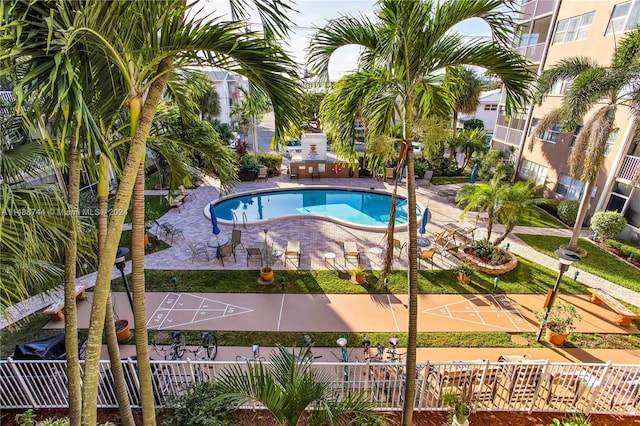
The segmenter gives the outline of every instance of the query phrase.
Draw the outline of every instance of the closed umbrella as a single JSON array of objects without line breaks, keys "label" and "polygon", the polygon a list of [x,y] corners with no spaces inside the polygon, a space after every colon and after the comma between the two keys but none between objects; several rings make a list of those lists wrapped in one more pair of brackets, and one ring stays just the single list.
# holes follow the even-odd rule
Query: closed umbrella
[{"label": "closed umbrella", "polygon": [[210,212],[210,216],[213,228],[212,230],[213,234],[217,237],[220,233],[221,232],[219,227],[218,224],[217,218],[214,205],[210,203],[210,209],[209,207]]},{"label": "closed umbrella", "polygon": [[424,235],[426,232],[426,226],[429,221],[430,217],[430,215],[429,208],[425,208],[424,212],[423,213],[421,222],[421,226],[419,229],[419,233]]},{"label": "closed umbrella", "polygon": [[470,178],[470,183],[473,184],[475,183],[476,178],[477,174],[478,166],[479,165],[475,164],[472,170],[472,172]]}]

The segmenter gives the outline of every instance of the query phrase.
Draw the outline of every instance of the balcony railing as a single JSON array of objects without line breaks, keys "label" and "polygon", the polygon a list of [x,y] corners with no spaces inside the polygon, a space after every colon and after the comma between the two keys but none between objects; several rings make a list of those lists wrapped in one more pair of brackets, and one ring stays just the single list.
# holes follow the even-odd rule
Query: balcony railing
[{"label": "balcony railing", "polygon": [[534,45],[522,46],[518,47],[517,50],[518,52],[533,62],[538,63],[541,61],[544,50],[545,43],[539,43]]},{"label": "balcony railing", "polygon": [[494,129],[493,138],[494,139],[504,143],[507,143],[512,145],[519,146],[523,133],[524,131],[504,126],[496,125]]},{"label": "balcony railing", "polygon": [[618,178],[628,181],[631,181],[638,171],[640,167],[640,157],[635,156],[627,155],[624,160],[622,166],[618,175]]},{"label": "balcony railing", "polygon": [[[572,412],[639,415],[638,398],[640,391],[640,364],[584,363],[554,363],[547,360],[532,360],[519,356],[504,356],[497,362],[482,360],[450,362],[428,362],[420,363],[415,374],[416,394],[414,405],[416,410],[445,410],[441,396],[445,393],[454,392],[467,397],[478,411],[506,410],[511,411],[527,411]],[[11,409],[42,408],[62,408],[68,406],[66,361],[14,361],[10,359],[0,361],[0,408]],[[333,387],[336,398],[343,398],[357,391],[365,391],[378,410],[402,410],[404,394],[405,365],[401,363],[381,362],[374,363],[356,362],[315,362],[312,367],[334,377]],[[156,404],[161,407],[174,397],[184,394],[186,386],[192,383],[214,381],[229,367],[251,368],[251,363],[223,361],[186,361],[151,361],[153,389]],[[109,362],[101,360],[99,368],[98,407],[118,407]],[[139,407],[141,403],[136,361],[129,359],[121,361],[132,406]]]},{"label": "balcony railing", "polygon": [[531,19],[554,12],[553,11],[556,0],[535,0],[526,2],[522,5],[520,14],[517,19],[524,20]]}]

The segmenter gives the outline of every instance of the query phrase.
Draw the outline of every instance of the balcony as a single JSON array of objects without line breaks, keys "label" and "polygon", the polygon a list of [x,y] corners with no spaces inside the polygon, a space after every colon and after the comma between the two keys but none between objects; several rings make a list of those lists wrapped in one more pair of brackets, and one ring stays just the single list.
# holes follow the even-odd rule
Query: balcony
[{"label": "balcony", "polygon": [[640,157],[636,156],[626,155],[619,173],[618,176],[619,179],[624,180],[630,182],[633,178],[637,172],[640,167]]},{"label": "balcony", "polygon": [[523,20],[532,19],[544,15],[552,13],[553,11],[556,0],[535,0],[524,3],[522,6],[520,14],[517,19]]},{"label": "balcony", "polygon": [[520,144],[523,133],[523,131],[509,127],[497,125],[494,127],[493,139],[512,145],[519,146]]},{"label": "balcony", "polygon": [[539,63],[541,61],[544,50],[545,43],[541,43],[537,44],[518,47],[517,50],[518,52],[530,60],[535,63]]}]

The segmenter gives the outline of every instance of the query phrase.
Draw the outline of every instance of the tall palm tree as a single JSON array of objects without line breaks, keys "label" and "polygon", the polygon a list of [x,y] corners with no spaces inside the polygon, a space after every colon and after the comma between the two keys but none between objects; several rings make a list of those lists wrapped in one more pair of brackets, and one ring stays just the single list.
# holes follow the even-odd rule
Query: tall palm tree
[{"label": "tall palm tree", "polygon": [[454,100],[454,107],[452,111],[452,137],[456,138],[458,115],[460,113],[467,114],[474,113],[479,103],[479,97],[482,90],[482,83],[473,70],[466,67],[449,67],[445,75],[445,87],[451,94]]},{"label": "tall palm tree", "polygon": [[312,364],[313,358],[310,354],[310,348],[305,347],[291,353],[285,348],[280,346],[270,355],[270,364],[256,363],[247,366],[233,365],[224,370],[215,385],[216,395],[215,400],[237,408],[248,403],[258,402],[264,405],[283,426],[294,426],[298,424],[303,414],[307,412],[306,421],[310,424],[345,424],[356,419],[359,424],[384,424],[380,415],[373,410],[374,406],[365,392],[352,392],[340,400],[335,397],[334,376],[323,370],[314,368]]},{"label": "tall palm tree", "polygon": [[241,87],[240,90],[243,94],[243,98],[239,103],[235,104],[231,110],[231,114],[238,117],[238,121],[243,127],[243,131],[245,134],[245,141],[249,129],[252,132],[253,146],[254,153],[257,153],[258,148],[257,137],[257,123],[269,109],[268,97],[265,92],[254,85],[251,82],[248,91]]},{"label": "tall palm tree", "polygon": [[[534,138],[539,137],[552,126],[559,123],[561,131],[574,132],[578,129],[578,125],[584,120],[584,125],[578,134],[568,160],[571,176],[585,182],[584,189],[577,218],[568,248],[576,250],[583,223],[587,213],[594,184],[604,160],[606,142],[614,128],[616,115],[620,107],[633,111],[637,110],[639,103],[638,76],[640,72],[640,26],[627,35],[615,49],[611,61],[608,65],[601,65],[586,57],[573,57],[560,60],[557,64],[543,72],[538,81],[537,98],[539,102],[549,93],[555,84],[564,80],[573,81],[565,94],[560,109],[551,111],[542,118],[532,134]],[[640,171],[635,178],[640,180]]]},{"label": "tall palm tree", "polygon": [[[110,3],[58,2],[59,7],[67,6],[73,12],[81,12],[84,18],[80,25],[63,28],[64,42],[56,46],[67,52],[79,46],[91,56],[91,64],[101,65],[94,76],[98,82],[110,82],[120,88],[121,81],[125,82],[131,119],[132,137],[113,206],[114,212],[123,212],[127,210],[157,105],[173,71],[182,66],[204,64],[231,68],[247,76],[269,95],[274,105],[276,121],[275,136],[281,138],[299,123],[297,95],[300,91],[292,61],[272,41],[271,35],[285,32],[287,19],[283,15],[289,8],[287,4],[278,0],[257,3],[265,23],[265,31],[269,36],[244,31],[244,26],[238,22],[222,22],[190,17],[189,11],[191,7],[178,0],[152,2],[139,1]],[[124,220],[124,214],[111,217],[99,265],[91,316],[83,388],[82,424],[95,424],[96,412],[99,356],[111,271]],[[24,18],[22,14],[14,15],[12,33],[16,42],[10,45],[21,47],[32,33],[22,29],[30,24],[36,29],[54,32],[55,28],[46,26],[51,22],[49,15],[56,12],[51,3],[45,3],[38,20],[30,16],[28,22],[21,22],[20,28],[14,23]],[[145,424],[155,424],[151,387],[151,374],[146,357],[138,353],[139,369]],[[62,70],[54,68],[54,72],[88,72],[87,63],[78,63]],[[19,48],[15,48],[7,58],[12,61],[30,59]],[[238,2],[232,2],[233,15],[244,13]],[[142,274],[142,270],[137,267],[132,279]],[[136,325],[136,332],[146,329],[144,324]],[[39,74],[41,80],[50,77]]]},{"label": "tall palm tree", "polygon": [[[343,103],[365,103],[363,110],[371,135],[382,134],[394,119],[396,110],[403,127],[402,147],[399,160],[406,161],[408,174],[409,246],[409,317],[407,371],[414,371],[416,363],[417,284],[417,228],[414,165],[411,143],[414,139],[414,125],[416,109],[421,117],[437,110],[451,109],[452,101],[435,81],[435,73],[454,66],[473,65],[486,68],[502,80],[509,98],[508,106],[524,104],[527,85],[532,78],[524,59],[506,47],[512,31],[504,8],[514,7],[514,3],[497,0],[461,0],[453,2],[383,0],[378,3],[374,22],[366,17],[343,16],[330,22],[311,39],[309,61],[313,73],[326,80],[331,56],[340,46],[357,45],[361,47],[359,69],[355,74],[371,81],[369,94],[364,100],[348,98]],[[475,17],[484,19],[490,28],[495,40],[475,40],[465,41],[457,34],[450,32],[451,28],[462,21]],[[416,384],[411,374],[407,374],[403,412],[403,425],[411,424]],[[353,115],[345,114],[340,121],[353,126]],[[354,108],[344,108],[348,112]]]}]

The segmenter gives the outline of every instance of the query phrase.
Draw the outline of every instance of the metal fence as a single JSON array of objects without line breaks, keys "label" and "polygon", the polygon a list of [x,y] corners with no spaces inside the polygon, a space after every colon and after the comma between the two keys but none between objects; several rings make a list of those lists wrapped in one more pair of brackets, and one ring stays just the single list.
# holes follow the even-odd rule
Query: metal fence
[{"label": "metal fence", "polygon": [[[505,357],[499,362],[478,361],[433,363],[421,363],[414,374],[416,381],[415,410],[433,410],[444,409],[441,396],[446,393],[454,393],[466,397],[477,410],[496,410],[640,414],[640,365],[553,363],[543,360],[526,360],[519,357]],[[0,408],[55,408],[67,406],[67,378],[65,361],[14,361],[9,359],[0,361]],[[365,391],[380,410],[401,410],[404,396],[405,365],[400,363],[363,363],[318,362],[313,364],[313,368],[324,370],[335,377],[334,390],[339,397],[357,391]],[[152,361],[154,393],[157,405],[162,406],[170,399],[182,393],[189,384],[204,381],[213,381],[222,374],[227,367],[238,363],[222,361],[188,361]],[[98,407],[117,407],[109,361],[101,361],[98,395]],[[132,406],[140,406],[139,385],[136,360],[122,360]],[[239,363],[245,368],[251,368],[251,364]]]}]

